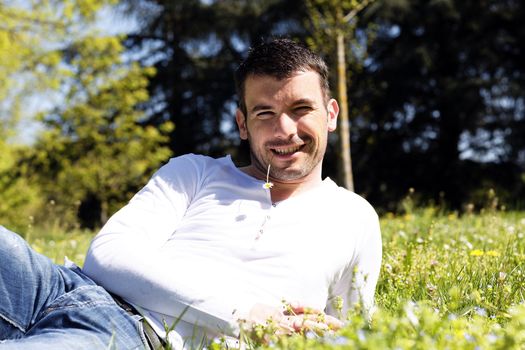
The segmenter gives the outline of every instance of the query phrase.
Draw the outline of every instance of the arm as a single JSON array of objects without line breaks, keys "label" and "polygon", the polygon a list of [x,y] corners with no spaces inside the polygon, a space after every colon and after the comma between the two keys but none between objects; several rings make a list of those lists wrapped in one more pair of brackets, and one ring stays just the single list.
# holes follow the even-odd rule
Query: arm
[{"label": "arm", "polygon": [[[362,215],[363,220],[361,238],[358,244],[353,262],[346,267],[339,278],[332,286],[326,310],[328,314],[344,318],[350,309],[357,304],[360,304],[365,315],[370,318],[374,310],[374,298],[375,290],[379,275],[382,256],[382,246],[379,222],[377,215],[371,206],[367,205],[367,212]],[[336,299],[342,297],[342,301],[341,316],[335,305]]]},{"label": "arm", "polygon": [[[218,327],[228,330],[229,326],[234,327],[230,321],[231,315],[223,315],[212,309],[200,310],[189,306],[196,304],[208,296],[204,294],[209,288],[204,290],[197,284],[189,283],[187,278],[181,278],[181,273],[191,273],[188,268],[173,268],[168,257],[160,253],[162,247],[175,231],[199,187],[202,172],[198,163],[187,157],[180,157],[171,160],[169,164],[161,168],[141,191],[123,208],[112,217],[94,239],[87,254],[83,270],[92,279],[109,291],[140,307],[181,319],[187,322],[214,329]],[[223,324],[217,325],[220,320],[225,320]]]}]

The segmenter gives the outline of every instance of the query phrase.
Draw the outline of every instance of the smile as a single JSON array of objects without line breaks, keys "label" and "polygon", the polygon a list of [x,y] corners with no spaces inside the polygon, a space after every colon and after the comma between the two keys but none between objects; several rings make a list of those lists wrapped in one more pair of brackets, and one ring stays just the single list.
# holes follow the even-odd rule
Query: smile
[{"label": "smile", "polygon": [[302,145],[300,146],[299,146],[283,148],[275,149],[277,148],[272,148],[271,151],[279,155],[287,155],[292,154],[298,151],[302,148],[303,145]]}]

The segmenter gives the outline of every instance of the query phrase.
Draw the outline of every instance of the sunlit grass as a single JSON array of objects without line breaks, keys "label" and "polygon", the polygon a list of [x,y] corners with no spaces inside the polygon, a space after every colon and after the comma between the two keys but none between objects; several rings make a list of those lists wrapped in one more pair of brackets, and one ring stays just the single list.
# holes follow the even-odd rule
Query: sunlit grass
[{"label": "sunlit grass", "polygon": [[504,213],[492,211],[477,215],[469,214],[459,217],[455,214],[435,216],[430,208],[417,214],[408,214],[403,216],[386,218],[382,220],[384,243],[384,255],[380,282],[378,286],[377,298],[379,305],[387,309],[394,309],[401,303],[407,300],[419,301],[423,300],[443,314],[452,313],[467,315],[477,308],[483,308],[490,317],[497,318],[504,317],[509,307],[524,302],[525,278],[523,269],[525,260],[525,213],[521,212]]},{"label": "sunlit grass", "polygon": [[[525,239],[525,212],[507,212],[488,209],[479,214],[468,214],[444,213],[432,208],[417,210],[410,208],[402,215],[385,215],[381,220],[384,254],[381,274],[376,297],[378,311],[370,323],[357,313],[350,315],[346,328],[333,335],[320,336],[311,332],[291,337],[277,337],[269,334],[264,344],[252,345],[247,348],[315,349],[525,349]],[[66,232],[57,227],[49,229],[30,228],[25,235],[34,248],[61,264],[65,255],[81,266],[93,232],[77,230]],[[219,341],[210,346],[215,349],[226,348]]]},{"label": "sunlit grass", "polygon": [[91,240],[95,234],[93,231],[76,229],[66,231],[58,226],[34,227],[30,226],[25,232],[21,232],[22,236],[29,242],[33,249],[40,253],[45,255],[58,264],[63,264],[66,257],[81,267]]}]

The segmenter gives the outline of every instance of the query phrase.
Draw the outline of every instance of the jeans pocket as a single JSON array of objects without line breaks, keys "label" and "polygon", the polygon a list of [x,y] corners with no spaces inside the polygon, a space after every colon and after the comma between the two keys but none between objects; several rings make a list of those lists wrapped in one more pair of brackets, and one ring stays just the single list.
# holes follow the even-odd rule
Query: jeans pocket
[{"label": "jeans pocket", "polygon": [[102,287],[94,285],[83,285],[59,296],[44,309],[41,314],[44,316],[54,311],[64,309],[78,309],[90,307],[107,306],[114,304],[114,302],[107,292]]}]

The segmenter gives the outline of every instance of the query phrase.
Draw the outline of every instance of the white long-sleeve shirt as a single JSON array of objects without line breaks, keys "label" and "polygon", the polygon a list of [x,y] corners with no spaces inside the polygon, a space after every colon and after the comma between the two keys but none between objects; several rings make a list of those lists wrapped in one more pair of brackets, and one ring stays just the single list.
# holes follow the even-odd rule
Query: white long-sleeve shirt
[{"label": "white long-sleeve shirt", "polygon": [[228,157],[217,159],[193,154],[174,158],[157,172],[143,189],[135,195],[129,203],[113,216],[94,239],[88,252],[83,269],[86,274],[109,291],[119,295],[137,307],[158,333],[165,338],[164,323],[175,326],[175,339],[199,338],[204,334],[208,338],[221,334],[236,334],[237,320],[246,316],[256,302],[280,307],[283,300],[322,310],[335,315],[332,302],[338,295],[344,299],[343,312],[353,303],[360,302],[367,308],[372,307],[381,261],[381,240],[378,219],[374,210],[364,199],[338,186],[327,177],[319,186],[277,203],[272,203],[269,190],[262,187],[264,182],[249,176],[238,169]]}]

